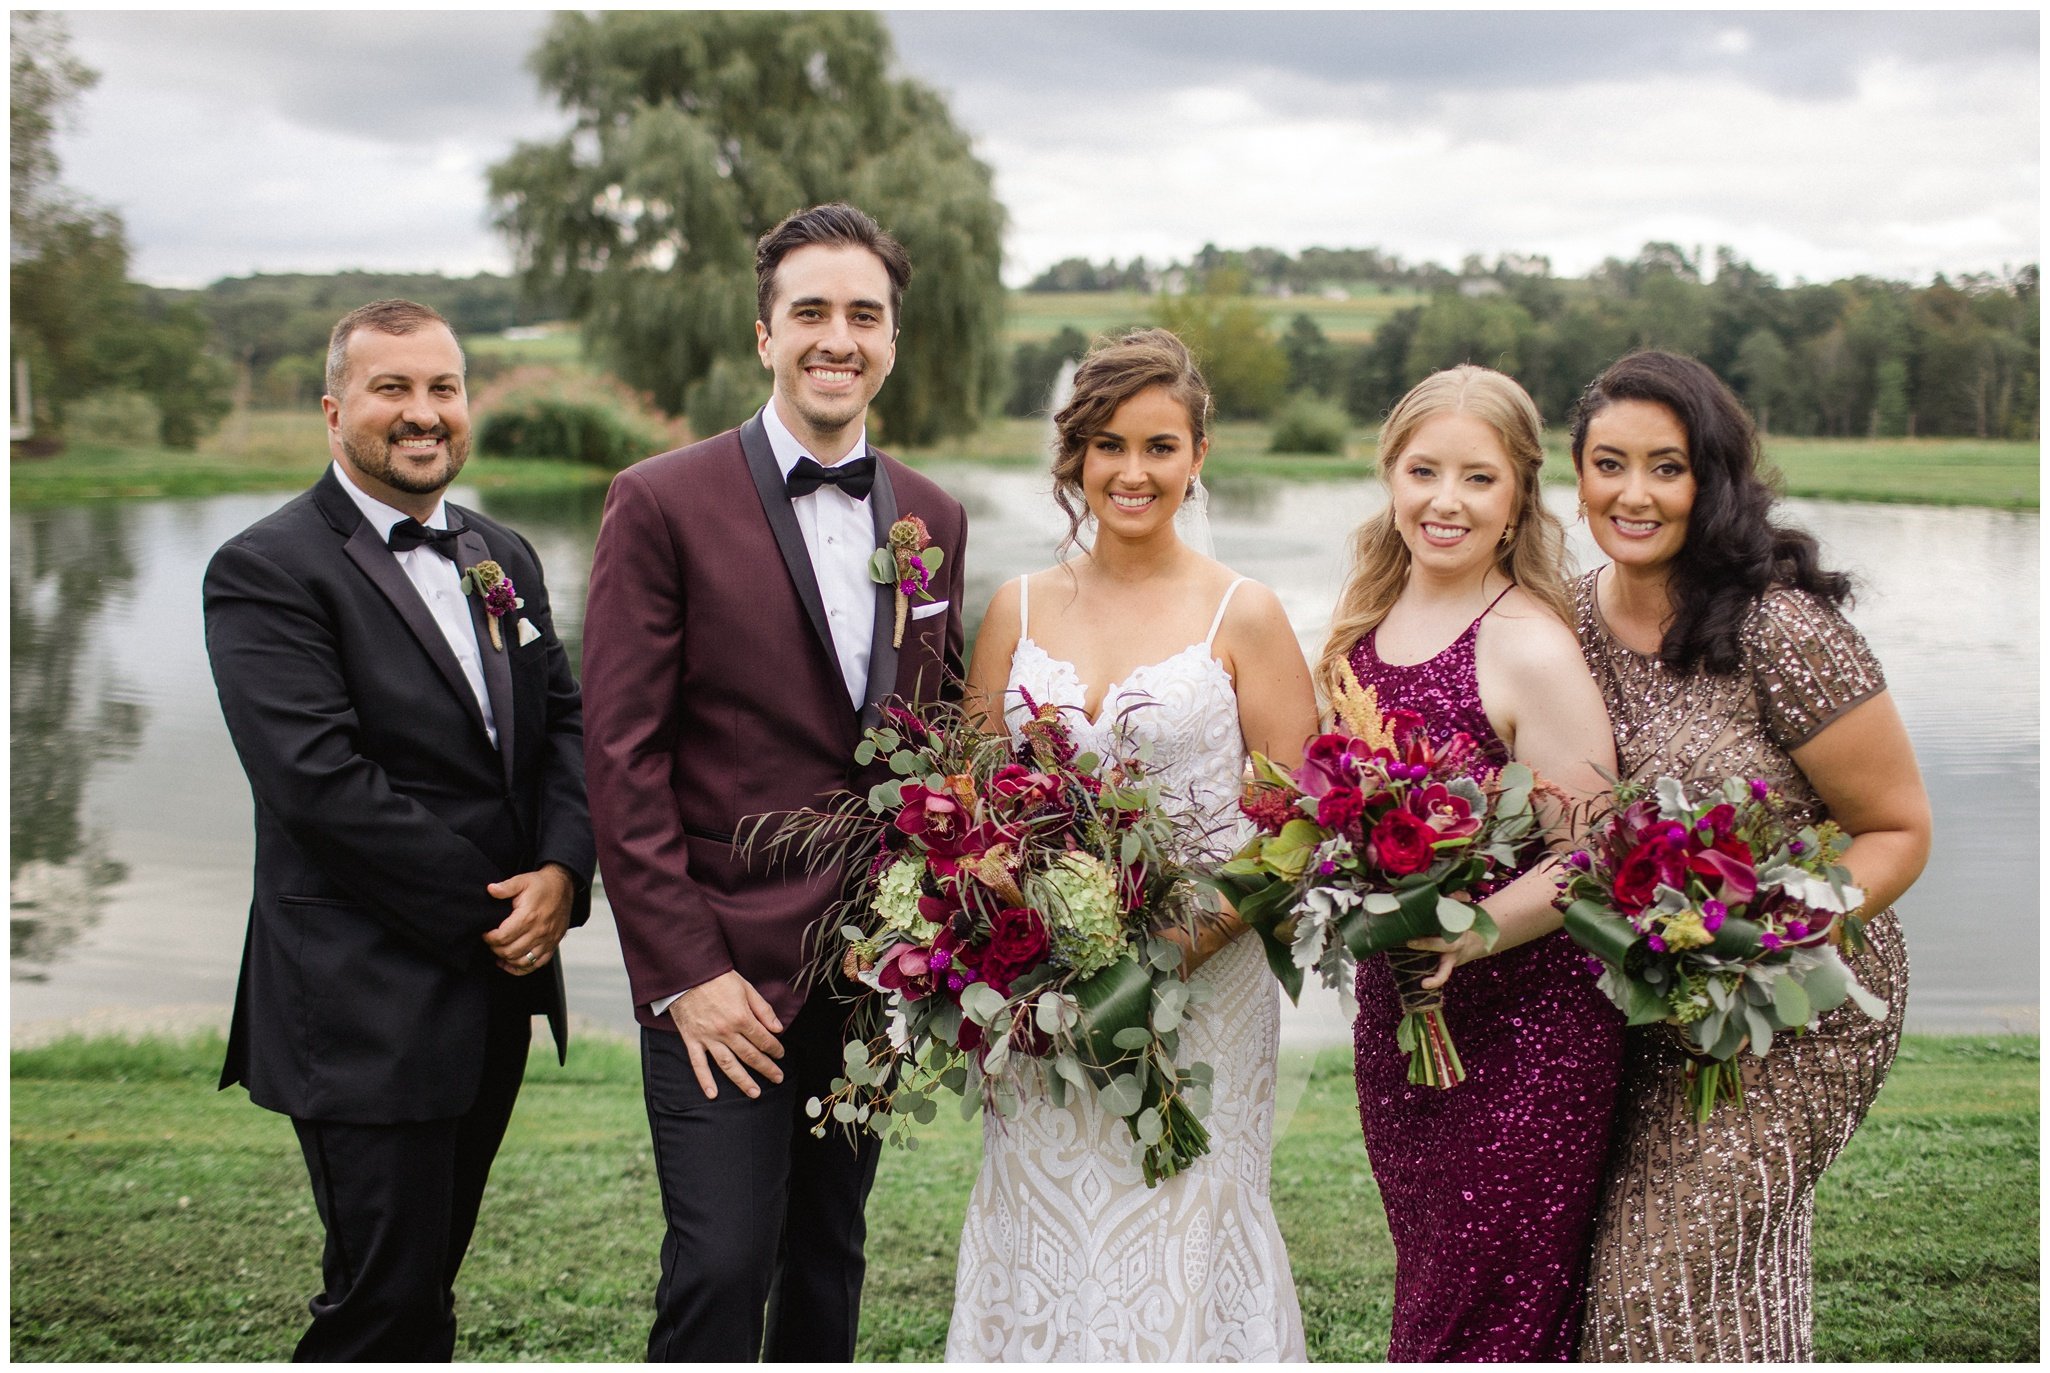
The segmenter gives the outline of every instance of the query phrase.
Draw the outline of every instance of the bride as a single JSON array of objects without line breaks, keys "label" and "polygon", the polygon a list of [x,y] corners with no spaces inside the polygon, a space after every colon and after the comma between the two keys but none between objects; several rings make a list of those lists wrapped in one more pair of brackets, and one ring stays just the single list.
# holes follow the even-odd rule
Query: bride
[{"label": "bride", "polygon": [[[1173,518],[1196,484],[1208,445],[1209,394],[1187,349],[1171,332],[1147,329],[1097,349],[1075,372],[1073,400],[1056,415],[1055,498],[1072,521],[1065,549],[1092,517],[1096,535],[1085,554],[1000,587],[981,625],[968,680],[969,704],[992,726],[1022,718],[1022,690],[1065,709],[1078,743],[1105,756],[1150,744],[1151,771],[1213,854],[1234,845],[1241,774],[1249,746],[1292,768],[1317,721],[1307,666],[1277,597],[1182,542]],[[984,1158],[961,1236],[949,1360],[1268,1361],[1305,1358],[1302,1324],[1287,1255],[1269,1203],[1279,990],[1256,941],[1226,915],[1195,933],[1169,932],[1188,945],[1183,975],[1209,987],[1184,1022],[1182,1056],[1215,1067],[1209,1154],[1153,1189],[1144,1185],[1126,1127],[1090,1100],[1054,1107],[1043,1089],[1028,1093],[1016,1116],[985,1115]]]}]

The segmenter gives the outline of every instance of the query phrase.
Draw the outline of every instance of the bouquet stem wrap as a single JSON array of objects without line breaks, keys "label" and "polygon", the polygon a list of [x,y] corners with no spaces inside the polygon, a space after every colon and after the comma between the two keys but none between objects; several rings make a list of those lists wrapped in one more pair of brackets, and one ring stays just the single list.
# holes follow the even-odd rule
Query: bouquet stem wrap
[{"label": "bouquet stem wrap", "polygon": [[1439,954],[1399,947],[1384,954],[1394,976],[1402,1017],[1397,1028],[1397,1045],[1408,1053],[1408,1079],[1412,1084],[1446,1089],[1465,1081],[1466,1073],[1444,1017],[1444,988],[1424,988],[1423,981],[1437,969]]}]

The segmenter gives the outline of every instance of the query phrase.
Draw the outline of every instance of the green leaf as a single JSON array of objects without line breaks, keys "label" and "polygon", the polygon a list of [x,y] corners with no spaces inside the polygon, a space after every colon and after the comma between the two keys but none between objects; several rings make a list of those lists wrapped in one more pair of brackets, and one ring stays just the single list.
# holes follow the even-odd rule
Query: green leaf
[{"label": "green leaf", "polygon": [[1164,1135],[1165,1127],[1160,1111],[1153,1107],[1147,1107],[1139,1113],[1132,1123],[1132,1130],[1135,1137],[1140,1143],[1149,1147],[1159,1142]]},{"label": "green leaf", "polygon": [[944,549],[935,544],[919,552],[918,557],[929,575],[938,571],[944,561]]},{"label": "green leaf", "polygon": [[1774,1008],[1783,1027],[1792,1028],[1808,1025],[1813,1013],[1809,998],[1801,984],[1795,977],[1789,975],[1776,978],[1773,989]]},{"label": "green leaf", "polygon": [[901,777],[908,777],[917,772],[924,766],[923,760],[913,750],[903,749],[890,755],[888,762],[892,771]]},{"label": "green leaf", "polygon": [[1152,1043],[1154,1033],[1147,1027],[1128,1027],[1116,1031],[1112,1038],[1112,1042],[1119,1050],[1134,1051],[1144,1049]]},{"label": "green leaf", "polygon": [[1641,937],[1630,921],[1590,899],[1583,898],[1569,903],[1564,914],[1564,926],[1573,941],[1611,967],[1621,967],[1629,950]]},{"label": "green leaf", "polygon": [[1128,957],[1071,987],[1081,1011],[1075,1035],[1077,1050],[1085,1061],[1103,1067],[1125,1056],[1115,1040],[1119,1030],[1145,1026],[1151,1009],[1153,984],[1150,972]]},{"label": "green leaf", "polygon": [[1455,937],[1473,927],[1476,913],[1475,907],[1448,897],[1439,897],[1436,906],[1437,919],[1447,937]]},{"label": "green leaf", "polygon": [[1129,1117],[1140,1109],[1142,1102],[1142,1092],[1135,1075],[1130,1073],[1119,1073],[1098,1091],[1097,1102],[1107,1114],[1117,1118]]},{"label": "green leaf", "polygon": [[865,738],[862,742],[858,744],[854,755],[856,763],[861,766],[866,766],[873,762],[876,755],[877,747],[875,741],[871,738]]}]

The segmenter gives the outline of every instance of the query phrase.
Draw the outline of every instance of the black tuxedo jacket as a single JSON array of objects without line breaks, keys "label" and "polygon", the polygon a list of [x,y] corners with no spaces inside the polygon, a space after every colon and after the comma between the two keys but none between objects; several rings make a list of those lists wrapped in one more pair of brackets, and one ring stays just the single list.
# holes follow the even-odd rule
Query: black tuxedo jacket
[{"label": "black tuxedo jacket", "polygon": [[[466,1112],[476,1095],[493,983],[549,1017],[561,1055],[567,1034],[560,961],[520,980],[499,971],[481,938],[511,911],[486,885],[553,860],[577,877],[573,924],[586,920],[595,861],[582,775],[582,725],[578,688],[554,631],[540,566],[529,543],[508,528],[451,504],[451,524],[462,523],[459,567],[496,559],[525,603],[502,621],[504,651],[492,650],[477,596],[469,597],[500,743],[493,749],[473,692],[424,600],[330,469],[315,486],[221,547],[204,576],[207,647],[228,728],[255,794],[255,887],[221,1086],[242,1082],[257,1104],[298,1117],[371,1124],[446,1118]],[[521,618],[539,633],[521,645]]]}]

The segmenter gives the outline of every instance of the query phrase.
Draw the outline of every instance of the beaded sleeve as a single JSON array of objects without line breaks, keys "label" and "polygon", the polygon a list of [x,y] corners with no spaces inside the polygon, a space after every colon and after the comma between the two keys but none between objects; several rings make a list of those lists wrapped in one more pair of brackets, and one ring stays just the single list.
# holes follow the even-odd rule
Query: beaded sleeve
[{"label": "beaded sleeve", "polygon": [[1880,665],[1862,636],[1834,606],[1809,593],[1782,587],[1765,594],[1745,624],[1744,637],[1762,722],[1772,743],[1791,753],[1848,710],[1887,687]]}]

